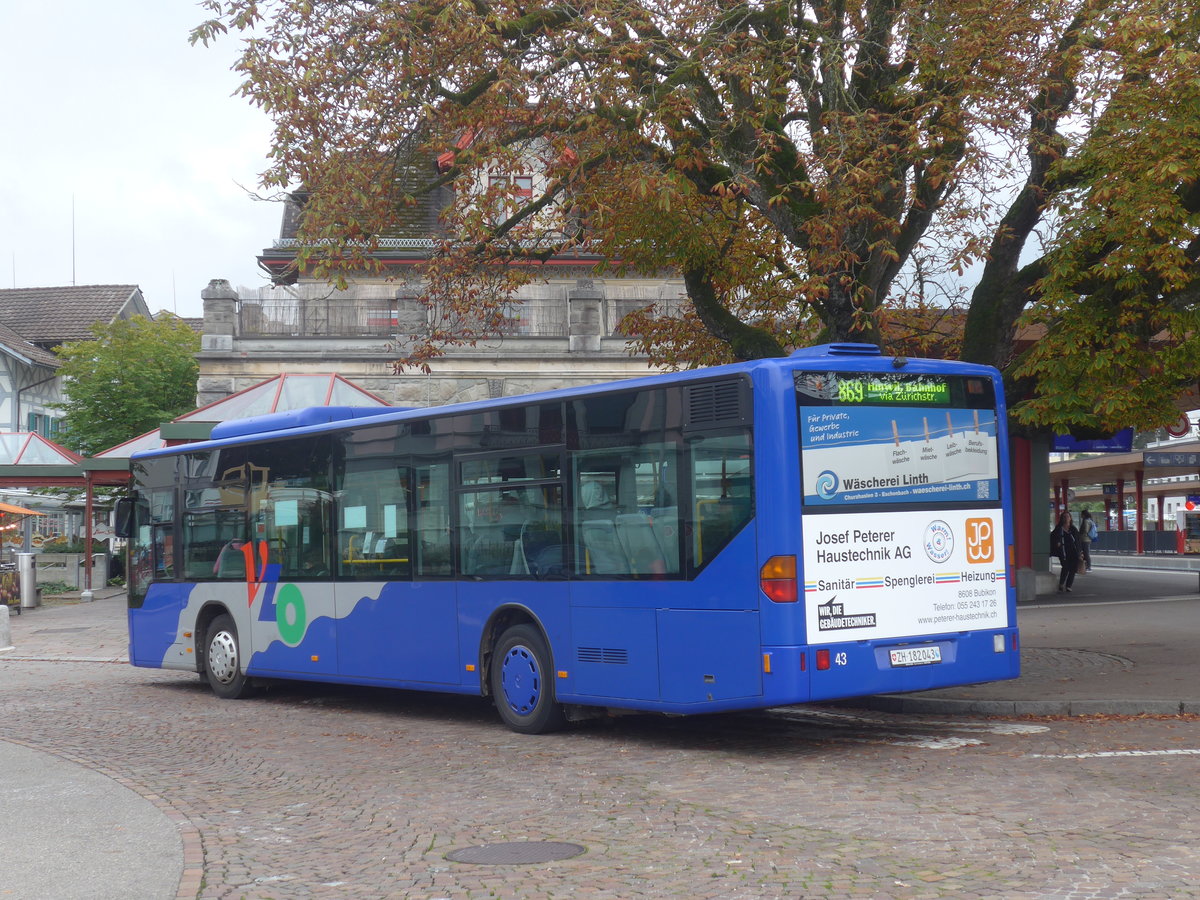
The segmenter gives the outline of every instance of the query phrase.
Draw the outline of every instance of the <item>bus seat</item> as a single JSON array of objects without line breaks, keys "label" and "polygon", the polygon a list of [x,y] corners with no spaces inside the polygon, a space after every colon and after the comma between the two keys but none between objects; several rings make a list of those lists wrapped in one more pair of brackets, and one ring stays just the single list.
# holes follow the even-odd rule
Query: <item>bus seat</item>
[{"label": "bus seat", "polygon": [[487,575],[512,574],[516,547],[514,541],[505,539],[501,530],[493,527],[486,530],[482,530],[467,549],[464,564],[464,575]]},{"label": "bus seat", "polygon": [[643,513],[628,513],[618,515],[615,520],[615,530],[619,541],[630,563],[630,568],[633,574],[665,574],[667,570],[665,556],[654,533],[650,517]]},{"label": "bus seat", "polygon": [[618,540],[614,522],[606,519],[597,519],[581,522],[580,532],[585,551],[586,564],[582,570],[589,574],[630,574],[630,566]]},{"label": "bus seat", "polygon": [[587,481],[580,486],[580,505],[586,509],[613,509],[613,502],[606,487],[598,481]]},{"label": "bus seat", "polygon": [[525,522],[521,528],[521,571],[517,574],[540,576],[564,574],[563,538],[562,529],[542,521]]},{"label": "bus seat", "polygon": [[241,548],[244,542],[238,541],[227,543],[222,549],[218,557],[215,568],[215,573],[218,578],[227,579],[241,580],[246,578],[246,561]]},{"label": "bus seat", "polygon": [[[556,543],[544,546],[535,553],[527,557],[527,565],[530,574],[538,578],[567,578],[567,544]],[[583,554],[582,549],[576,549],[581,558]]]}]

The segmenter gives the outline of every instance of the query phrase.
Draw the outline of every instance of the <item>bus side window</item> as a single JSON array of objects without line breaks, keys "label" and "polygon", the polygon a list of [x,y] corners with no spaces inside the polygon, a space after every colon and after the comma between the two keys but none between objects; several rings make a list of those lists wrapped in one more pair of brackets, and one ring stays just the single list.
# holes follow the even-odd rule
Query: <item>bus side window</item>
[{"label": "bus side window", "polygon": [[652,578],[678,575],[680,571],[678,508],[670,503],[677,492],[676,473],[677,445],[671,441],[655,441],[613,450],[579,452],[574,455],[575,483],[574,520],[579,547],[575,568],[576,574],[590,576],[633,575]]},{"label": "bus side window", "polygon": [[415,545],[413,549],[415,557],[415,571],[418,576],[445,576],[451,574],[450,507],[449,474],[450,466],[447,461],[417,466],[413,469],[415,492],[414,527]]},{"label": "bus side window", "polygon": [[174,578],[174,551],[173,528],[170,524],[153,526],[154,538],[153,542],[154,552],[154,578],[159,579],[170,580]]},{"label": "bus side window", "polygon": [[344,577],[368,580],[410,577],[411,569],[409,538],[410,469],[393,461],[367,457],[363,460],[351,459],[343,476],[337,500],[337,545],[338,571]]},{"label": "bus side window", "polygon": [[692,526],[694,562],[697,568],[708,564],[753,516],[753,501],[750,436],[748,432],[711,436],[692,442],[691,469],[693,508]]},{"label": "bus side window", "polygon": [[243,547],[246,541],[245,511],[237,508],[223,509],[187,510],[183,518],[185,554],[184,562],[186,577],[190,580],[224,579],[244,580],[246,576],[246,565]]}]

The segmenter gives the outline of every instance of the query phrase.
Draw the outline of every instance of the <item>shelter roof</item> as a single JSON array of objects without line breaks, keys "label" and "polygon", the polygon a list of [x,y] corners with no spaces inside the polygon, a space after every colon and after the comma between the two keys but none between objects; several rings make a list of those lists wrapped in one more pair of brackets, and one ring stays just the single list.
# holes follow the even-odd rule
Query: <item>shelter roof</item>
[{"label": "shelter roof", "polygon": [[128,478],[128,460],[134,452],[161,448],[169,444],[206,439],[216,423],[225,421],[316,406],[345,406],[391,408],[387,401],[335,374],[283,374],[180,416],[156,429],[84,459],[35,433],[0,433],[0,483],[27,485],[39,483],[49,485],[82,484],[88,479],[97,484],[121,483]]},{"label": "shelter roof", "polygon": [[1149,496],[1169,496],[1188,493],[1187,486],[1176,479],[1200,474],[1200,441],[1185,440],[1127,453],[1109,453],[1052,462],[1049,467],[1052,487],[1066,482],[1070,488],[1084,491],[1081,495],[1091,497],[1094,492],[1083,490],[1085,486],[1124,483],[1132,491],[1141,480],[1143,494]]},{"label": "shelter roof", "polygon": [[382,398],[361,388],[337,374],[282,374],[180,416],[154,430],[96,454],[91,459],[114,459],[127,460],[133,453],[160,448],[183,441],[207,439],[214,425],[221,422],[318,406],[341,406],[390,408],[390,404]]},{"label": "shelter roof", "polygon": [[13,466],[68,465],[78,465],[81,460],[79,455],[35,433],[29,432],[0,432],[0,465]]},{"label": "shelter roof", "polygon": [[174,422],[197,421],[213,423],[316,406],[390,407],[389,403],[376,395],[361,388],[337,374],[290,374],[284,373],[176,418]]}]

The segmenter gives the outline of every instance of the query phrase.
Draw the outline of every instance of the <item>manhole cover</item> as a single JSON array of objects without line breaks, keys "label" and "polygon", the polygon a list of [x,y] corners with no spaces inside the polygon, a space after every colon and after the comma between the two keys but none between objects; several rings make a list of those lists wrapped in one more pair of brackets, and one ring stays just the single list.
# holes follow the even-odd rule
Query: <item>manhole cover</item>
[{"label": "manhole cover", "polygon": [[563,842],[511,842],[481,845],[452,851],[444,857],[452,861],[476,864],[524,864],[539,863],[572,858],[585,852],[585,847],[576,844]]}]

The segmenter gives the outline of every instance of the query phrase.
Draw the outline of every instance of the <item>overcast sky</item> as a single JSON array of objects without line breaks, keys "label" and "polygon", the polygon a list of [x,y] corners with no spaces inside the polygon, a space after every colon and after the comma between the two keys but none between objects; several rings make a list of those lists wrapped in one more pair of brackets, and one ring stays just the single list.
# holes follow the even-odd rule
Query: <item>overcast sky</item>
[{"label": "overcast sky", "polygon": [[270,126],[264,114],[233,94],[238,80],[230,68],[237,55],[238,40],[228,37],[207,48],[187,44],[188,29],[206,17],[192,0],[55,0],[0,0],[0,288],[127,283],[140,285],[151,311],[164,309],[191,316],[202,315],[200,292],[212,278],[226,278],[236,287],[265,285],[255,258],[278,234],[282,206],[250,198],[265,162]]}]

